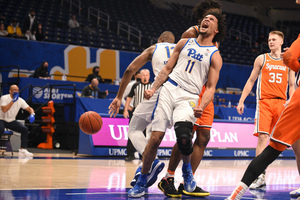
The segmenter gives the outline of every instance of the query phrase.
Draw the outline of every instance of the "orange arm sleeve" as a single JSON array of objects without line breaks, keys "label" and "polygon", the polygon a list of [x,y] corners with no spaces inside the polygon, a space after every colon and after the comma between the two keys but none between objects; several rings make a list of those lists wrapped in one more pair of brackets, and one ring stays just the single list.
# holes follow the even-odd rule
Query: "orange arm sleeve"
[{"label": "orange arm sleeve", "polygon": [[298,37],[295,41],[294,41],[290,47],[290,49],[286,51],[283,55],[283,60],[286,65],[291,69],[296,72],[298,72],[300,68],[300,64],[298,60],[299,57],[300,59],[300,33]]}]

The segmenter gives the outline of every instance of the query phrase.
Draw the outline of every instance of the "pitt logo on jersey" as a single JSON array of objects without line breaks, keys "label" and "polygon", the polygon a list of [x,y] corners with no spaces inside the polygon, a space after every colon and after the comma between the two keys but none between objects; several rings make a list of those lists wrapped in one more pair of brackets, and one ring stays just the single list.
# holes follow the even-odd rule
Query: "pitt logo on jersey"
[{"label": "pitt logo on jersey", "polygon": [[189,48],[188,51],[188,56],[197,60],[202,61],[203,59],[203,55],[199,53],[197,53],[195,49],[191,48]]}]

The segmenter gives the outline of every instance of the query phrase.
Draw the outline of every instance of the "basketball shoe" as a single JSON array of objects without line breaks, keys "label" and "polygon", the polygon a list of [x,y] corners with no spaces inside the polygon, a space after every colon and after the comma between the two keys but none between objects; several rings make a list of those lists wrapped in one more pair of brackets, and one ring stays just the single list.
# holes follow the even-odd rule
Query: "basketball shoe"
[{"label": "basketball shoe", "polygon": [[29,157],[33,157],[33,154],[27,151],[29,150],[25,149],[19,149],[19,156]]},{"label": "basketball shoe", "polygon": [[194,191],[196,187],[196,183],[193,176],[191,165],[190,163],[187,164],[183,163],[182,170],[183,175],[182,175],[184,179],[184,189],[188,192],[192,192]]},{"label": "basketball shoe", "polygon": [[167,179],[163,178],[161,180],[158,184],[158,188],[168,197],[174,198],[183,196],[176,190],[176,189],[174,185],[174,177],[168,177]]},{"label": "basketball shoe", "polygon": [[137,181],[133,188],[131,188],[128,192],[128,197],[132,197],[136,198],[144,196],[146,188],[146,178],[143,178],[140,176]]},{"label": "basketball shoe", "polygon": [[226,200],[240,200],[243,196],[246,191],[247,191],[248,187],[247,185],[242,182],[240,182],[238,186],[235,189],[230,196],[225,199]]},{"label": "basketball shoe", "polygon": [[206,191],[201,188],[197,186],[196,185],[196,189],[195,190],[191,192],[186,192],[188,191],[184,190],[184,185],[181,183],[178,188],[178,193],[190,196],[197,196],[199,197],[208,196],[211,194],[207,191]]},{"label": "basketball shoe", "polygon": [[300,188],[297,189],[290,192],[290,196],[294,198],[300,197]]},{"label": "basketball shoe", "polygon": [[[155,159],[152,164],[147,177],[147,182],[146,187],[150,187],[151,186],[156,182],[158,174],[162,171],[165,165],[165,164],[157,159]],[[142,165],[140,165],[137,169],[135,173],[135,175],[133,179],[130,184],[132,186],[134,186],[139,177],[141,173]]]},{"label": "basketball shoe", "polygon": [[249,187],[249,189],[260,189],[266,186],[265,178],[265,174],[263,172]]},{"label": "basketball shoe", "polygon": [[135,175],[133,179],[130,184],[132,187],[136,184],[136,182],[141,174],[142,164],[136,169]]}]

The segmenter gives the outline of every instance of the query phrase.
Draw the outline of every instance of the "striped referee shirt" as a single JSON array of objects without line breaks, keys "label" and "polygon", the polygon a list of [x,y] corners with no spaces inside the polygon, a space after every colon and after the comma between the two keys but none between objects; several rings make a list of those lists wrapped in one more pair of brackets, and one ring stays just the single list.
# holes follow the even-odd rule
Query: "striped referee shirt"
[{"label": "striped referee shirt", "polygon": [[147,84],[143,84],[142,82],[138,82],[133,85],[129,94],[128,97],[130,97],[134,99],[134,101],[133,105],[135,109],[139,103],[143,101],[144,97],[144,92],[145,90],[149,90],[151,87],[152,82],[148,82]]}]

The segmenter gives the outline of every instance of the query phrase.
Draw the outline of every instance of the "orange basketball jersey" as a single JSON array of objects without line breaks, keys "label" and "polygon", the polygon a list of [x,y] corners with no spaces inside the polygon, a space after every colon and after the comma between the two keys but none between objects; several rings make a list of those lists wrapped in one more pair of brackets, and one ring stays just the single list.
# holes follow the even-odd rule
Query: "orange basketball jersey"
[{"label": "orange basketball jersey", "polygon": [[264,58],[263,65],[260,72],[257,83],[257,98],[260,99],[269,99],[280,98],[286,100],[286,96],[288,83],[288,67],[283,63],[282,59],[276,59],[271,57],[269,53],[265,53],[267,54],[264,54]]}]

